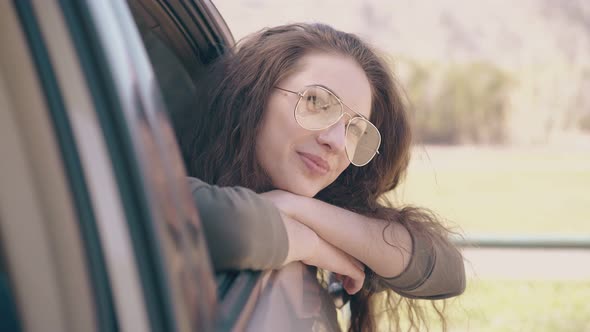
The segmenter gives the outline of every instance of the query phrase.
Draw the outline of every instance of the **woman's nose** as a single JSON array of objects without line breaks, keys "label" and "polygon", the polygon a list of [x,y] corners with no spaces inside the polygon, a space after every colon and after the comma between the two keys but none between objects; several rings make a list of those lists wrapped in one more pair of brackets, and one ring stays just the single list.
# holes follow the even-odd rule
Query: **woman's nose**
[{"label": "woman's nose", "polygon": [[321,131],[320,132],[317,137],[317,141],[322,145],[329,147],[331,150],[340,151],[344,151],[346,143],[346,117],[344,117],[336,123],[330,127]]}]

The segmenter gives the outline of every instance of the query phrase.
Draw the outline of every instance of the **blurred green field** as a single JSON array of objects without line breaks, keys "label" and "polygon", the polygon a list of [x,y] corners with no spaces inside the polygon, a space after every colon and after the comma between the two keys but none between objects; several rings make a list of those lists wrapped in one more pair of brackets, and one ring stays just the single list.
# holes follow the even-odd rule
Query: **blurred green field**
[{"label": "blurred green field", "polygon": [[420,205],[431,209],[467,233],[477,233],[574,234],[590,234],[590,151],[577,150],[567,151],[540,149],[508,148],[442,147],[420,146],[415,148],[406,181],[392,196],[396,202]]},{"label": "blurred green field", "polygon": [[[410,203],[430,208],[467,234],[531,234],[590,235],[590,151],[575,150],[567,151],[543,149],[451,147],[421,147],[414,149],[408,177],[402,187],[390,196],[398,203]],[[556,332],[567,331],[590,331],[590,280],[494,280],[481,275],[469,280],[466,292],[461,296],[450,301],[448,308],[449,331],[508,332],[513,331]],[[433,321],[432,331],[439,331],[440,327]],[[547,268],[551,269],[551,262],[547,262]]]},{"label": "blurred green field", "polygon": [[[590,331],[590,306],[587,301],[590,297],[590,281],[507,281],[473,280],[466,295],[458,300],[458,305],[454,308],[451,316],[453,321],[457,323],[453,330],[488,331],[506,331],[567,332]],[[462,309],[468,314],[463,316]]]},{"label": "blurred green field", "polygon": [[[579,332],[590,331],[590,306],[587,302],[590,297],[590,281],[533,281],[511,280],[473,280],[468,284],[468,289],[464,295],[449,301],[447,305],[448,321],[448,330],[452,332],[474,331],[479,332]],[[433,331],[441,331],[440,324],[434,319],[429,328]]]},{"label": "blurred green field", "polygon": [[[447,331],[454,332],[590,332],[590,305],[587,301],[590,297],[590,281],[540,280],[492,280],[470,279],[465,294],[446,301],[446,309]],[[428,329],[424,326],[419,327],[419,331],[443,331],[440,322],[428,302],[423,304],[429,318]],[[393,328],[385,320],[380,320],[378,331],[388,331]],[[408,327],[402,320],[402,331],[406,331]],[[442,305],[439,299],[438,307]]]}]

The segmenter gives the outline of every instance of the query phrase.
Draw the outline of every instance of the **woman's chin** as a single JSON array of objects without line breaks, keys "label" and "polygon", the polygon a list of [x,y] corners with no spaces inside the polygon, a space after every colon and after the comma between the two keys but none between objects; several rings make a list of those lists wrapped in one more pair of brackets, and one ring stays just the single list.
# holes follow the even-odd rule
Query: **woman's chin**
[{"label": "woman's chin", "polygon": [[322,189],[315,185],[307,183],[307,181],[298,181],[298,179],[292,179],[294,180],[287,183],[285,183],[281,186],[277,186],[277,190],[278,189],[290,192],[297,195],[312,198]]},{"label": "woman's chin", "polygon": [[291,190],[287,190],[294,194],[301,196],[312,198],[320,191],[314,190],[311,188],[294,188]]}]

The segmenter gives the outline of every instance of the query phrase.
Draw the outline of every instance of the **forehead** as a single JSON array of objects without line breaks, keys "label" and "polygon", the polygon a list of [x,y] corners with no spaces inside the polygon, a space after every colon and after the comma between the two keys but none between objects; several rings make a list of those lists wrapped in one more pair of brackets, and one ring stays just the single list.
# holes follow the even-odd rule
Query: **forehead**
[{"label": "forehead", "polygon": [[281,84],[295,90],[300,90],[305,86],[315,84],[324,85],[337,95],[345,104],[366,117],[370,119],[371,105],[371,86],[365,73],[355,60],[349,57],[335,54],[321,53],[313,53],[305,56],[301,59],[298,70],[285,80]]}]

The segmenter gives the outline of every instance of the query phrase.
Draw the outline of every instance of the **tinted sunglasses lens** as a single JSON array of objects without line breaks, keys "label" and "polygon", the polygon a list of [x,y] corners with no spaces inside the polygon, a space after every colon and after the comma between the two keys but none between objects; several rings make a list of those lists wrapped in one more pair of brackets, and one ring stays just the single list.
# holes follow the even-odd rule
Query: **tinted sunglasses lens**
[{"label": "tinted sunglasses lens", "polygon": [[295,114],[295,118],[299,125],[308,130],[319,130],[327,128],[335,123],[339,120],[342,113],[342,106],[336,97],[326,90],[318,87],[310,87],[305,90],[296,107]]},{"label": "tinted sunglasses lens", "polygon": [[379,148],[381,141],[380,134],[376,127],[366,120],[361,118],[352,118],[348,125],[346,132],[346,152],[351,163],[357,166],[362,166],[368,163],[374,156]]}]

